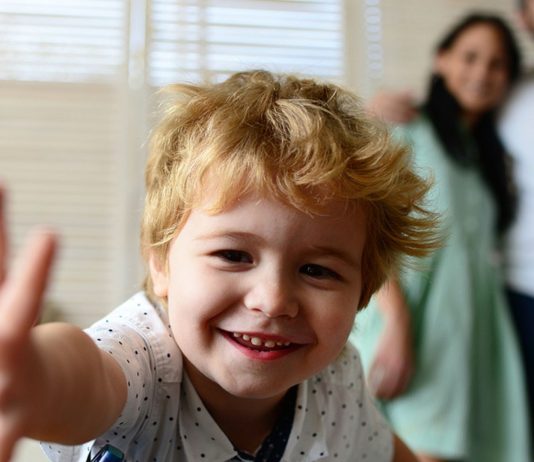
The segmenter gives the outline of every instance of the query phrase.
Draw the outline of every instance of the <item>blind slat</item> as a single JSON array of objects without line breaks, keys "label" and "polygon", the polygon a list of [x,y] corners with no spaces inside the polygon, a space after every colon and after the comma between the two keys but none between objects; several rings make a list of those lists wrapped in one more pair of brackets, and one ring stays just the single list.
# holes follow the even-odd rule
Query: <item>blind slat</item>
[{"label": "blind slat", "polygon": [[220,77],[236,71],[251,68],[267,68],[280,72],[311,74],[340,81],[344,78],[344,51],[342,27],[343,11],[343,1],[231,1],[227,0],[198,2],[192,1],[177,2],[162,0],[152,0],[150,13],[152,19],[148,41],[149,83],[155,87],[182,80],[216,80]]}]

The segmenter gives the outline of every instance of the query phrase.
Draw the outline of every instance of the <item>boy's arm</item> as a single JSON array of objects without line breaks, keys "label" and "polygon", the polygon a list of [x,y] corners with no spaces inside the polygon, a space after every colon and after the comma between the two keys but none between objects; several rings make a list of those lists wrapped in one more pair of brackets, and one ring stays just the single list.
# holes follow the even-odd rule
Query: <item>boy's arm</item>
[{"label": "boy's arm", "polygon": [[401,439],[394,435],[394,453],[393,457],[392,462],[418,462],[417,458],[409,448],[405,445]]},{"label": "boy's arm", "polygon": [[390,399],[402,393],[406,388],[413,374],[414,362],[412,344],[411,317],[410,312],[406,304],[402,289],[396,279],[390,279],[382,287],[378,293],[378,307],[384,317],[384,327],[379,340],[378,345],[369,374],[369,385],[377,398]]},{"label": "boy's arm", "polygon": [[63,324],[46,325],[34,328],[55,249],[55,239],[51,233],[44,231],[36,233],[28,243],[15,269],[8,274],[6,268],[7,238],[2,209],[3,192],[0,188],[0,462],[8,462],[18,438],[26,436],[63,443],[79,443],[91,439],[111,425],[119,415],[126,398],[127,390],[123,373],[113,359],[98,349],[87,335],[77,328]]},{"label": "boy's arm", "polygon": [[32,330],[30,341],[30,350],[34,350],[34,379],[38,386],[27,392],[32,394],[33,409],[29,409],[31,415],[26,424],[24,435],[31,438],[65,444],[79,444],[90,440],[101,434],[111,426],[119,416],[127,398],[127,390],[125,377],[119,365],[110,355],[98,348],[90,337],[78,328],[64,323],[42,325]]}]

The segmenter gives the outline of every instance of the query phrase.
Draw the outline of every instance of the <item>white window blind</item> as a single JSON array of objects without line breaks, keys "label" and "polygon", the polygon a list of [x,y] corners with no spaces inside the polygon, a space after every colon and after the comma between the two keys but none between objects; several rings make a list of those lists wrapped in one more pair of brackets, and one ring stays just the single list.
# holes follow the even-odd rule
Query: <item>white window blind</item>
[{"label": "white window blind", "polygon": [[9,190],[10,234],[14,249],[19,247],[30,228],[43,222],[57,229],[61,237],[60,253],[54,272],[55,278],[48,295],[48,304],[62,312],[62,316],[81,325],[86,325],[99,313],[106,312],[115,300],[118,283],[116,266],[121,216],[117,211],[123,194],[120,190],[121,140],[123,133],[121,83],[124,79],[126,57],[127,3],[121,0],[81,0],[59,1],[1,0],[0,5],[0,178]]},{"label": "white window blind", "polygon": [[72,82],[106,82],[115,81],[120,74],[124,59],[125,2],[121,0],[76,0],[68,1],[32,0],[1,0],[0,5],[0,79],[21,81]]},{"label": "white window blind", "polygon": [[152,0],[150,11],[150,18],[148,60],[149,66],[149,83],[155,87],[178,81],[218,81],[238,70],[260,68],[281,72],[294,72],[340,81],[344,79],[343,4],[342,0],[249,0],[245,1],[229,0]]}]

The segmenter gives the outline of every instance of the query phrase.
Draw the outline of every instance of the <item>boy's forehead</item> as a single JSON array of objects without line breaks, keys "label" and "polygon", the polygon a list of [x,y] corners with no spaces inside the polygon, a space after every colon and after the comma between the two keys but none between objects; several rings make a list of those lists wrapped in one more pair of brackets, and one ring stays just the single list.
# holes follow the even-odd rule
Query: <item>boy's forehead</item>
[{"label": "boy's forehead", "polygon": [[[335,188],[331,185],[323,185],[311,187],[304,186],[300,188],[295,185],[285,190],[277,189],[277,179],[265,180],[260,185],[249,181],[245,178],[234,177],[230,184],[219,179],[214,171],[210,171],[201,181],[196,193],[192,208],[211,214],[223,213],[235,207],[244,202],[255,202],[259,205],[263,201],[271,201],[280,203],[285,206],[298,210],[309,215],[326,216],[336,215],[341,211],[348,214],[355,210],[366,211],[363,202],[356,199],[337,198],[331,191]],[[286,191],[291,189],[292,193]]]},{"label": "boy's forehead", "polygon": [[363,238],[367,231],[367,214],[359,207],[350,207],[344,202],[339,201],[331,202],[321,211],[304,211],[275,197],[255,194],[251,193],[240,197],[237,201],[221,210],[198,208],[192,210],[184,227],[189,229],[187,235],[196,236],[194,240],[208,240],[225,236],[234,239],[258,239],[269,240],[274,237],[286,239],[296,239],[304,246],[325,244],[343,247],[348,243]]},{"label": "boy's forehead", "polygon": [[356,210],[363,211],[362,206],[359,202],[333,198],[325,198],[314,201],[310,201],[310,204],[299,203],[297,204],[290,198],[281,194],[275,194],[254,189],[249,191],[244,191],[232,197],[228,197],[224,192],[219,192],[215,190],[205,191],[198,199],[197,204],[192,208],[210,215],[217,215],[227,213],[237,208],[241,205],[250,204],[261,209],[263,204],[277,203],[290,210],[305,214],[311,217],[346,217]]}]

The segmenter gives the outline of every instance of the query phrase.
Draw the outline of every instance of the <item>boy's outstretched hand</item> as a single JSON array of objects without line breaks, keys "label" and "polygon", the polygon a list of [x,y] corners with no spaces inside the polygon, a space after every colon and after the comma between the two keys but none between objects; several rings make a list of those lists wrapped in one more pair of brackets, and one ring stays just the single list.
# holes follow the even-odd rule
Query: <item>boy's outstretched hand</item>
[{"label": "boy's outstretched hand", "polygon": [[0,462],[8,462],[18,439],[25,434],[25,426],[31,417],[32,409],[35,409],[35,388],[40,385],[35,382],[38,353],[29,341],[31,329],[38,317],[40,308],[56,246],[56,239],[50,231],[38,230],[33,232],[12,271],[7,270],[7,253],[8,249],[6,225],[4,213],[5,205],[5,193],[0,186]]}]

